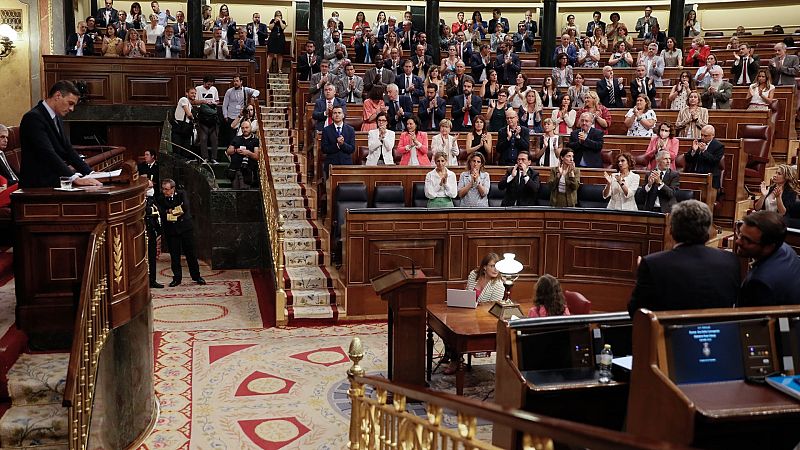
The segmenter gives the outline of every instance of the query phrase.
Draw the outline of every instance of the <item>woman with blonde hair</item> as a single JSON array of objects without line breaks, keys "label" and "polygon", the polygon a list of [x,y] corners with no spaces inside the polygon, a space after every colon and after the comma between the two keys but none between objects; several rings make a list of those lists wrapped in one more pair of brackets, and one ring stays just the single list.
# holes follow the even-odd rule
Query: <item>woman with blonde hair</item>
[{"label": "woman with blonde hair", "polygon": [[775,86],[771,84],[771,80],[770,71],[765,68],[759,68],[757,72],[755,83],[751,84],[748,91],[747,98],[749,104],[747,110],[769,110],[769,106],[773,99]]},{"label": "woman with blonde hair", "polygon": [[800,190],[800,185],[795,169],[791,166],[784,164],[779,164],[769,186],[762,181],[760,187],[761,197],[754,203],[754,210],[764,210],[773,211],[785,216],[795,204]]},{"label": "woman with blonde hair", "polygon": [[689,138],[700,139],[701,135],[701,131],[704,126],[708,124],[709,118],[708,109],[700,105],[700,94],[696,91],[691,91],[687,99],[687,106],[683,109],[679,111],[675,125],[675,129],[679,131],[679,136]]},{"label": "woman with blonde hair", "polygon": [[608,50],[609,45],[608,38],[605,36],[601,27],[595,27],[591,41],[592,46],[596,47],[600,52],[604,52]]},{"label": "woman with blonde hair", "polygon": [[558,279],[548,274],[543,274],[536,283],[534,301],[534,306],[529,310],[528,317],[569,316],[570,314],[565,298]]},{"label": "woman with blonde hair", "polygon": [[601,104],[598,94],[594,91],[591,91],[585,95],[585,107],[576,112],[576,117],[580,117],[583,113],[587,112],[591,114],[594,119],[593,127],[606,133],[611,123],[611,115],[609,109]]},{"label": "woman with blonde hair", "polygon": [[447,166],[454,166],[458,165],[458,157],[460,152],[457,141],[457,137],[450,134],[452,127],[452,122],[448,119],[444,118],[439,123],[439,133],[431,137],[430,150],[434,155],[441,152],[448,156]]},{"label": "woman with blonde hair", "polygon": [[124,46],[123,51],[123,55],[130,58],[143,57],[146,55],[146,49],[144,41],[139,38],[139,34],[137,30],[133,29],[128,31],[126,36],[127,40]]},{"label": "woman with blonde hair", "polygon": [[427,208],[448,208],[454,206],[452,199],[457,197],[458,192],[455,174],[447,168],[448,154],[442,151],[434,153],[435,168],[426,175],[424,192],[428,200]]}]

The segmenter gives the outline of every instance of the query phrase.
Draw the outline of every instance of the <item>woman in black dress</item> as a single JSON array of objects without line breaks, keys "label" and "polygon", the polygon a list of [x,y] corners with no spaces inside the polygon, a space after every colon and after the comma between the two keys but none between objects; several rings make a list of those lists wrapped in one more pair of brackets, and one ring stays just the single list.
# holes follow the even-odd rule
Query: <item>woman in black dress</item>
[{"label": "woman in black dress", "polygon": [[281,11],[276,11],[273,18],[268,25],[269,31],[269,36],[267,40],[267,73],[271,72],[272,66],[272,60],[273,56],[277,56],[277,69],[278,73],[282,73],[283,55],[286,42],[284,32],[287,23],[283,20]]}]

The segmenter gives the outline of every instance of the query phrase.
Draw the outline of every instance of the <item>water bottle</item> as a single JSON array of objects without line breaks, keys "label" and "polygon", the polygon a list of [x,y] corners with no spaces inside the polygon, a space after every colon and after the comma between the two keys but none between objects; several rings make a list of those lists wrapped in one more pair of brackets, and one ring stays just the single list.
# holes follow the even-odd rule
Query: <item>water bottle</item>
[{"label": "water bottle", "polygon": [[610,383],[613,378],[611,370],[612,364],[613,355],[610,344],[605,344],[603,349],[600,354],[599,363],[598,361],[599,375],[598,382],[602,384],[606,384]]}]

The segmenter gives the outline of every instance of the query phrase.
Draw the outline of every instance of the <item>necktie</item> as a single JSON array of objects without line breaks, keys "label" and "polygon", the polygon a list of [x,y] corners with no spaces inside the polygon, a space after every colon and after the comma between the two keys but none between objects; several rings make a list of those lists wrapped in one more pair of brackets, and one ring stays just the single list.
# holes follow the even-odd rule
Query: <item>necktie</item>
[{"label": "necktie", "polygon": [[[352,103],[355,101],[354,98],[354,93],[351,89],[349,97],[349,102]],[[351,77],[349,81],[352,82],[354,82],[354,77]]]},{"label": "necktie", "polygon": [[219,59],[219,43],[218,41],[215,45],[215,59]]},{"label": "necktie", "polygon": [[[469,126],[470,117],[469,115],[469,111],[466,111],[464,114],[463,124],[465,127]],[[464,105],[467,106],[469,105],[469,97],[465,95],[464,100]]]},{"label": "necktie", "polygon": [[[403,130],[404,125],[402,117],[398,117],[397,120],[396,130]],[[399,103],[396,99],[394,102],[395,115],[397,116],[398,113],[400,108]]]},{"label": "necktie", "polygon": [[[327,110],[330,110],[332,107],[332,102],[333,101],[329,100],[327,102]],[[333,124],[332,123],[332,118],[329,114],[327,121],[327,125]]]},{"label": "necktie", "polygon": [[367,63],[371,63],[370,50],[369,42],[366,42],[364,43],[365,47],[365,58],[364,62]]},{"label": "necktie", "polygon": [[747,67],[748,57],[743,60],[742,70],[742,74],[741,78],[742,82],[739,84],[748,84],[750,83],[747,71]]},{"label": "necktie", "polygon": [[642,93],[646,93],[645,85],[644,80],[645,79],[641,79],[639,80],[640,90],[640,94]]},{"label": "necktie", "polygon": [[341,136],[342,135],[341,131],[341,127],[339,126],[336,127],[337,135],[337,136]]},{"label": "necktie", "polygon": [[460,43],[459,46],[459,56],[463,61],[463,44]]},{"label": "necktie", "polygon": [[58,134],[63,137],[64,133],[59,120],[57,116],[53,118]]},{"label": "necktie", "polygon": [[615,88],[614,85],[613,80],[609,80],[608,82],[609,92],[609,104],[610,106],[614,106],[616,102],[615,99],[615,91],[614,93]]},{"label": "necktie", "polygon": [[406,78],[406,92],[409,97],[413,96],[412,95],[413,86],[410,75],[409,77],[408,75]]}]

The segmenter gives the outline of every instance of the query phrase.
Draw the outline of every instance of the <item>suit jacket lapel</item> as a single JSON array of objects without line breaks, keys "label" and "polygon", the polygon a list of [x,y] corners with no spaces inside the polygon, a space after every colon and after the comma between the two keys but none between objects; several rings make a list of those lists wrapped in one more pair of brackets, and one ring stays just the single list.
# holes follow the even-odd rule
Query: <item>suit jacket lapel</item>
[{"label": "suit jacket lapel", "polygon": [[[45,119],[49,125],[50,131],[58,142],[59,140],[62,148],[56,150],[62,151],[65,146],[64,136],[62,136],[58,129],[54,120],[50,116],[47,110],[41,101],[39,105],[40,113]],[[55,120],[60,120],[59,116],[56,116]]]}]

